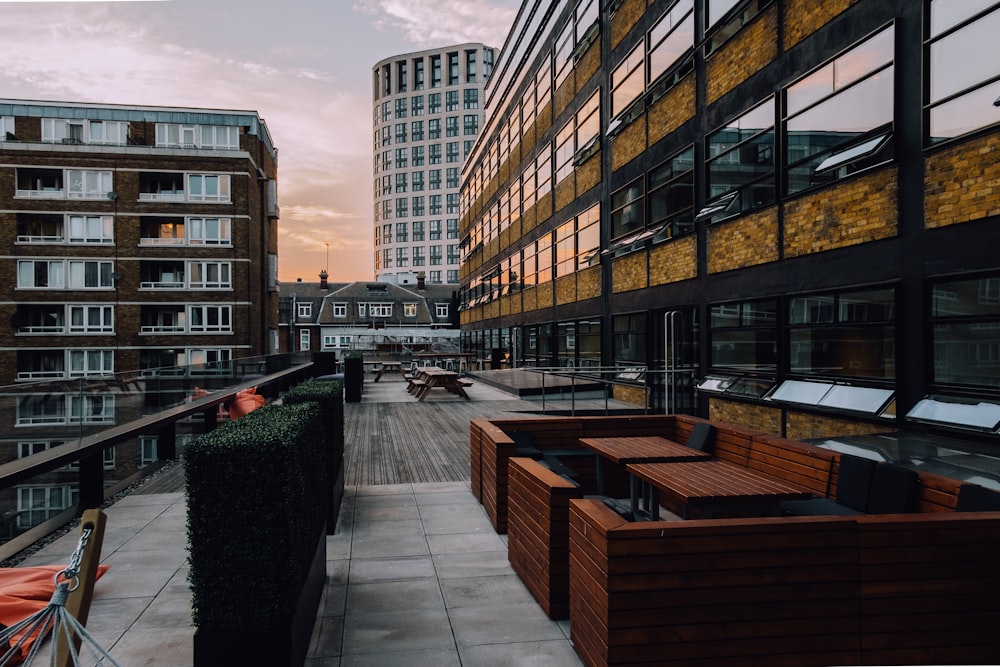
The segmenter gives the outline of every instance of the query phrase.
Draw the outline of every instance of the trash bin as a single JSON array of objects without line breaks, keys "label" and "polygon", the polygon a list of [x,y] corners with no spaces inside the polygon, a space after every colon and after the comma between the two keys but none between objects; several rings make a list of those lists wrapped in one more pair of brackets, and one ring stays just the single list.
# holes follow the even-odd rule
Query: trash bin
[{"label": "trash bin", "polygon": [[497,370],[501,369],[504,354],[503,350],[498,348],[491,349],[490,362],[490,370]]},{"label": "trash bin", "polygon": [[361,402],[364,378],[363,375],[363,359],[359,356],[347,357],[344,362],[344,380],[345,400],[348,402]]}]

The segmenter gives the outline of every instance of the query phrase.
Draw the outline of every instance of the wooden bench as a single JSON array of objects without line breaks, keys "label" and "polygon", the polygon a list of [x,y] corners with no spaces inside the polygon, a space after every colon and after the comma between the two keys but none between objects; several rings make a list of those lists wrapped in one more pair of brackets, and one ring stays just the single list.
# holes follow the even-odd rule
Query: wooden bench
[{"label": "wooden bench", "polygon": [[569,617],[569,518],[569,499],[583,496],[575,484],[531,459],[512,457],[509,461],[509,481],[508,558],[513,568],[542,608],[554,620],[564,619]]},{"label": "wooden bench", "polygon": [[996,602],[1000,581],[994,558],[1000,543],[1000,512],[730,519],[628,523],[597,500],[570,499],[570,622],[572,643],[587,667],[608,665],[791,666],[971,663],[1000,664],[1000,636],[994,631],[1000,616]]},{"label": "wooden bench", "polygon": [[752,438],[750,450],[746,464],[748,468],[791,483],[809,490],[819,496],[832,496],[836,490],[833,481],[838,456],[836,452],[813,445],[776,436],[764,435],[757,435]]}]

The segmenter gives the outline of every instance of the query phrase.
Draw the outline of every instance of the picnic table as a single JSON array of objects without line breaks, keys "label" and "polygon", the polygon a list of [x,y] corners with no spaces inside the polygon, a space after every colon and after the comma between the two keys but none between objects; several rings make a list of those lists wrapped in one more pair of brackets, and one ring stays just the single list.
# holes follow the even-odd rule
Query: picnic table
[{"label": "picnic table", "polygon": [[[650,486],[648,513],[652,520],[658,520],[660,494],[681,507],[682,518],[716,518],[730,516],[777,516],[780,501],[811,498],[811,492],[800,487],[729,462],[714,460],[666,463],[632,463],[626,465],[626,471]],[[639,511],[635,505],[632,512]]]},{"label": "picnic table", "polygon": [[[695,449],[660,436],[622,436],[591,438],[580,438],[579,443],[596,454],[596,466],[598,494],[605,495],[606,466],[608,462],[618,465],[643,462],[681,462],[711,459],[710,453]],[[637,507],[638,501],[639,485],[635,476],[630,475],[630,485],[633,507]]]},{"label": "picnic table", "polygon": [[423,401],[430,393],[432,389],[443,388],[449,392],[470,400],[469,396],[464,389],[472,383],[461,380],[459,373],[435,367],[417,368],[417,377],[410,379],[409,391],[415,395],[419,401]]},{"label": "picnic table", "polygon": [[407,380],[407,376],[402,367],[402,362],[396,361],[383,361],[375,370],[375,374],[372,382],[378,382],[386,371],[394,371]]}]

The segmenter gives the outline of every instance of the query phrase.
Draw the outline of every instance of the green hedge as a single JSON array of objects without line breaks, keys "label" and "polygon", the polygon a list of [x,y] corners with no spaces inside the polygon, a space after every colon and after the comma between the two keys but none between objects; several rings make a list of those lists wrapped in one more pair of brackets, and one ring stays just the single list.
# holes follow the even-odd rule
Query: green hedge
[{"label": "green hedge", "polygon": [[286,404],[292,404],[313,401],[319,403],[324,423],[324,436],[336,461],[342,460],[344,451],[344,386],[342,382],[330,380],[318,380],[312,379],[300,383],[285,393],[282,400]]},{"label": "green hedge", "polygon": [[184,459],[187,490],[189,551],[194,625],[211,630],[233,630],[267,626],[292,614],[318,544],[327,512],[316,510],[326,505],[329,450],[316,434],[327,427],[318,402],[299,403],[265,406],[205,434],[186,447]]}]

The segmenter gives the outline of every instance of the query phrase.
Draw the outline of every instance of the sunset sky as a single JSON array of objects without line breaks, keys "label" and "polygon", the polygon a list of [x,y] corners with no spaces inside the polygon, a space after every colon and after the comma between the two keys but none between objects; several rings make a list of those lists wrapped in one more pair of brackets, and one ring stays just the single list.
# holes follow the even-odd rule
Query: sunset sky
[{"label": "sunset sky", "polygon": [[0,98],[255,110],[263,117],[279,150],[279,279],[314,281],[328,262],[332,281],[370,280],[373,273],[372,255],[371,66],[395,54],[472,41],[501,47],[520,2],[513,0],[171,0],[101,2],[0,1]]}]

